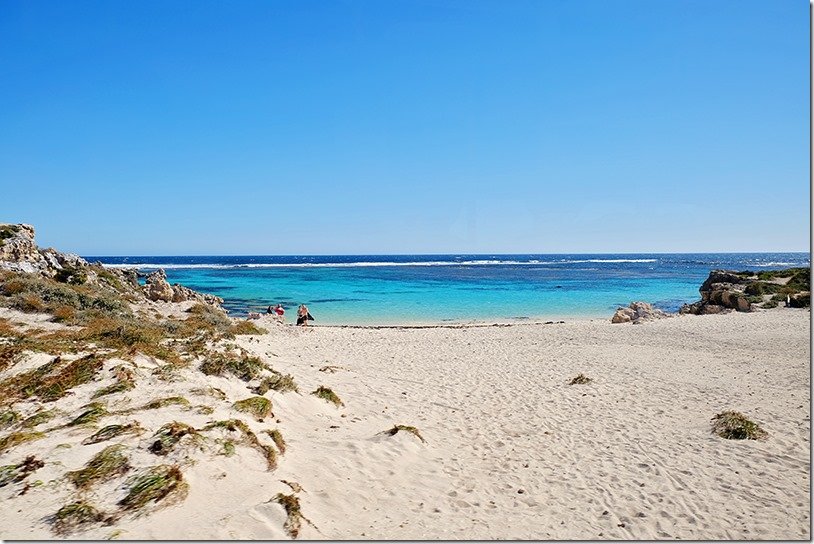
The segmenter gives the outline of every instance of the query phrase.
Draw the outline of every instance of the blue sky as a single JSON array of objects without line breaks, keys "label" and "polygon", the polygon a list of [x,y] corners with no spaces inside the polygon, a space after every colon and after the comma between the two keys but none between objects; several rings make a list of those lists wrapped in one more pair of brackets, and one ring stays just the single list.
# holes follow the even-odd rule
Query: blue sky
[{"label": "blue sky", "polygon": [[34,223],[40,244],[87,255],[769,251],[809,249],[809,3],[805,1],[726,1],[432,0],[47,2],[2,2],[0,21],[0,221]]}]

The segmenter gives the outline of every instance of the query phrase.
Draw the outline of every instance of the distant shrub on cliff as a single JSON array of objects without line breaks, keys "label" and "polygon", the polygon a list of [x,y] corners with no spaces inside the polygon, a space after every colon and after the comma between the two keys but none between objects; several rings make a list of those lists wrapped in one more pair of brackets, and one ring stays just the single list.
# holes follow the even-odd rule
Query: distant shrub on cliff
[{"label": "distant shrub on cliff", "polygon": [[93,312],[120,315],[131,315],[131,311],[123,298],[114,294],[102,292],[89,286],[59,282],[49,278],[26,274],[6,272],[0,274],[0,305],[28,312],[45,312],[53,314],[58,313],[64,318],[68,312],[67,307],[74,310],[74,319],[79,323],[85,322]]}]

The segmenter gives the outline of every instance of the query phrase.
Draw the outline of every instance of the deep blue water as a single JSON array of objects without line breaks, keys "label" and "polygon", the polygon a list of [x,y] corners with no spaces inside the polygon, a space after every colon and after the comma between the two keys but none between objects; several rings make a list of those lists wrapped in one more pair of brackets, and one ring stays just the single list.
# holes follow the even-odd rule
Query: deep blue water
[{"label": "deep blue water", "polygon": [[225,299],[225,306],[234,315],[243,315],[250,310],[263,310],[270,304],[281,302],[286,308],[289,321],[297,304],[306,303],[319,324],[386,324],[420,322],[510,320],[515,319],[580,317],[609,317],[617,306],[636,300],[648,301],[667,311],[676,311],[681,304],[699,299],[698,288],[711,269],[758,270],[811,265],[809,253],[724,253],[716,254],[433,255],[281,256],[234,256],[86,257],[113,266],[131,266],[147,272],[163,267],[171,283],[178,282],[197,290],[215,294]]}]

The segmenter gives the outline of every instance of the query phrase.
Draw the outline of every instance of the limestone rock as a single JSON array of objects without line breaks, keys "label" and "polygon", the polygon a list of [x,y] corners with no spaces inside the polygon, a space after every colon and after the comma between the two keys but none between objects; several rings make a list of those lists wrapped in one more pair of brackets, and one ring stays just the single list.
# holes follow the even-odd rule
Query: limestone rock
[{"label": "limestone rock", "polygon": [[721,313],[732,309],[743,312],[748,312],[752,310],[752,306],[745,293],[746,286],[754,280],[733,272],[724,270],[712,270],[699,289],[701,300],[692,304],[685,304],[678,313],[685,314],[706,314]]},{"label": "limestone rock", "polygon": [[169,284],[166,279],[166,273],[162,268],[146,276],[146,282],[143,288],[145,296],[152,301],[173,302],[174,294],[173,288]]},{"label": "limestone rock", "polygon": [[629,307],[619,307],[611,319],[611,323],[631,323],[636,324],[661,318],[670,317],[670,315],[658,309],[654,308],[648,303],[639,301],[630,303]]}]

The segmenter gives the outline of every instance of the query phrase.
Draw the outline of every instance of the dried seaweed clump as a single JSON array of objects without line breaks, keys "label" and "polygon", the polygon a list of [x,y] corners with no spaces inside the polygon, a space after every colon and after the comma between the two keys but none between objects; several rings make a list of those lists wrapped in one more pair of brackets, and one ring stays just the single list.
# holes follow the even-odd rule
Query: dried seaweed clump
[{"label": "dried seaweed clump", "polygon": [[331,389],[324,386],[319,386],[312,394],[322,399],[332,403],[339,407],[340,406],[344,406],[344,404],[341,400]]},{"label": "dried seaweed clump", "polygon": [[26,478],[31,473],[44,466],[44,462],[35,458],[36,457],[32,455],[25,458],[22,463],[4,466],[0,466],[0,488],[9,484],[19,482]]},{"label": "dried seaweed clump", "polygon": [[569,385],[580,385],[587,384],[593,381],[592,378],[590,378],[581,373],[580,373],[569,382]]},{"label": "dried seaweed clump", "polygon": [[272,429],[270,430],[266,430],[266,433],[270,436],[277,447],[280,453],[280,454],[284,454],[286,450],[286,445],[283,437],[281,432],[277,429]]},{"label": "dried seaweed clump", "polygon": [[200,437],[199,433],[191,426],[181,422],[173,421],[162,426],[154,435],[155,441],[149,446],[149,451],[157,455],[167,455],[178,443],[184,436],[191,436],[194,440]]},{"label": "dried seaweed clump", "polygon": [[293,376],[276,373],[271,376],[265,376],[254,390],[254,392],[259,395],[263,395],[270,390],[281,392],[298,391],[298,387],[295,382]]},{"label": "dried seaweed clump", "polygon": [[88,503],[83,501],[79,501],[64,506],[53,516],[54,526],[54,530],[59,534],[66,534],[71,532],[79,527],[87,524],[101,521],[104,519],[104,515],[94,507]]},{"label": "dried seaweed clump", "polygon": [[84,411],[72,421],[67,424],[67,426],[72,426],[83,425],[97,422],[102,417],[108,414],[106,407],[102,404],[98,402],[94,402],[84,406]]},{"label": "dried seaweed clump", "polygon": [[0,454],[4,453],[20,444],[44,438],[46,433],[38,432],[15,432],[0,439]]},{"label": "dried seaweed clump", "polygon": [[272,415],[272,404],[270,400],[264,397],[259,396],[255,396],[235,402],[233,406],[236,410],[248,413],[255,417],[258,421],[262,422],[268,416]]},{"label": "dried seaweed clump", "polygon": [[0,430],[7,428],[14,425],[18,422],[20,417],[18,413],[12,410],[7,410],[0,413]]},{"label": "dried seaweed clump", "polygon": [[294,494],[286,495],[282,493],[278,493],[272,500],[282,505],[286,512],[287,518],[284,524],[284,528],[292,539],[298,538],[303,521],[310,522],[302,515],[299,500]]},{"label": "dried seaweed clump", "polygon": [[142,431],[137,422],[133,422],[125,425],[113,424],[104,427],[92,435],[83,440],[82,444],[87,445],[93,444],[108,440],[124,434],[136,434]]},{"label": "dried seaweed clump", "polygon": [[47,422],[54,418],[57,414],[56,410],[41,410],[30,416],[21,422],[21,428],[33,428],[37,426]]},{"label": "dried seaweed clump", "polygon": [[206,355],[206,359],[199,367],[204,374],[211,375],[222,376],[228,372],[236,376],[244,381],[249,381],[259,377],[263,371],[268,369],[267,365],[261,361],[258,357],[246,354],[236,355],[229,353],[219,353],[211,352]]},{"label": "dried seaweed clump", "polygon": [[426,442],[422,436],[417,428],[413,426],[401,425],[394,425],[394,427],[384,432],[392,436],[396,434],[401,431],[410,433],[419,438],[422,443]]},{"label": "dried seaweed clump", "polygon": [[179,406],[189,407],[190,403],[186,398],[178,396],[173,397],[161,398],[149,402],[137,410],[149,410],[158,409],[172,405],[181,405]]},{"label": "dried seaweed clump", "polygon": [[67,473],[68,479],[73,482],[76,487],[81,489],[87,488],[94,483],[106,481],[118,475],[125,473],[130,469],[129,460],[123,452],[126,449],[124,445],[117,444],[109,446],[98,453],[87,463],[83,469]]},{"label": "dried seaweed clump", "polygon": [[723,438],[740,440],[745,439],[750,439],[754,440],[766,438],[769,434],[756,423],[750,420],[744,414],[734,411],[726,411],[716,415],[712,419],[712,432],[717,435]]},{"label": "dried seaweed clump", "polygon": [[250,429],[246,423],[239,419],[232,419],[213,422],[202,429],[202,431],[208,431],[214,429],[221,429],[233,432],[240,432],[243,437],[242,442],[257,450],[265,459],[267,463],[267,467],[269,471],[276,469],[277,465],[277,452],[272,446],[261,443],[255,433]]},{"label": "dried seaweed clump", "polygon": [[128,494],[118,504],[125,510],[139,510],[151,502],[156,503],[170,496],[180,500],[184,499],[188,490],[188,485],[183,479],[183,474],[178,466],[158,465],[146,469],[128,480]]},{"label": "dried seaweed clump", "polygon": [[94,393],[91,398],[94,399],[104,396],[121,392],[132,390],[135,386],[134,382],[130,380],[119,380],[110,385],[102,388],[101,388]]}]

